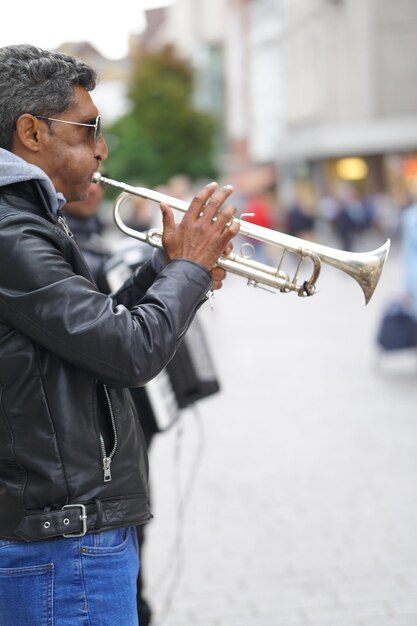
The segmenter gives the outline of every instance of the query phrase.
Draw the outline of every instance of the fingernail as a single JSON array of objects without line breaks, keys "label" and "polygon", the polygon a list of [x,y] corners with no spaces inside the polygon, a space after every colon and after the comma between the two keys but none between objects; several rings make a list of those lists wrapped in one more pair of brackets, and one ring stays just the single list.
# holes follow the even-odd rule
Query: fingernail
[{"label": "fingernail", "polygon": [[208,184],[207,183],[206,187],[209,188],[217,187],[218,185],[218,183],[216,182],[212,182]]},{"label": "fingernail", "polygon": [[232,185],[228,184],[229,185],[226,185],[222,188],[225,190],[234,190],[234,187]]}]

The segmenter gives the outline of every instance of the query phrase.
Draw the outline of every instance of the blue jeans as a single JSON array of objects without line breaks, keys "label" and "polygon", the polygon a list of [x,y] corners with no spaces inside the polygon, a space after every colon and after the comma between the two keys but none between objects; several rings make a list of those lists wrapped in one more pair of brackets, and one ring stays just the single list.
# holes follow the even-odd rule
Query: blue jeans
[{"label": "blue jeans", "polygon": [[124,528],[96,533],[90,533],[78,538],[60,538],[30,543],[0,539],[0,626],[116,626],[138,626],[136,600],[136,583],[139,567],[138,547],[135,528]]}]

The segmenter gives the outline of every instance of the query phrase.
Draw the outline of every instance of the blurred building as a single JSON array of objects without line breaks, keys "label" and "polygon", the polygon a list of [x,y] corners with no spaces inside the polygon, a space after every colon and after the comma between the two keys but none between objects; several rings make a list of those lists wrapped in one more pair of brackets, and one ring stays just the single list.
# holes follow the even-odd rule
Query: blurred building
[{"label": "blurred building", "polygon": [[417,175],[417,92],[415,88],[417,48],[417,2],[413,0],[314,0],[176,0],[159,15],[159,25],[153,32],[153,41],[159,44],[172,43],[196,66],[198,103],[216,113],[222,121],[223,164],[232,168],[244,164],[274,164],[290,190],[292,181],[311,179],[323,194],[332,193],[339,182],[347,181],[359,186],[364,193],[391,191],[401,197],[409,177]]},{"label": "blurred building", "polygon": [[278,163],[294,178],[310,175],[322,190],[330,194],[341,181],[347,181],[357,185],[364,194],[391,192],[395,195],[404,193],[409,171],[417,149],[417,92],[414,87],[417,70],[417,3],[407,0],[333,0],[285,0],[281,5],[283,28],[280,49],[284,70],[286,95],[285,134],[277,152]]},{"label": "blurred building", "polygon": [[174,44],[180,53],[191,62],[195,69],[195,103],[200,109],[208,111],[216,117],[219,126],[218,155],[220,169],[226,173],[232,172],[251,189],[258,179],[269,186],[275,176],[271,174],[271,169],[275,170],[276,148],[280,138],[280,129],[283,125],[281,76],[278,70],[278,47],[277,34],[279,27],[276,0],[262,0],[252,3],[243,0],[176,0],[168,8],[146,11],[148,27],[140,38],[139,47],[157,48],[165,44]]},{"label": "blurred building", "polygon": [[227,124],[225,119],[224,112],[226,99],[225,94],[226,82],[224,72],[225,60],[224,55],[227,32],[224,16],[224,0],[180,0],[167,7],[147,11],[146,15],[148,27],[140,38],[140,45],[150,48],[160,47],[165,44],[174,44],[179,53],[185,58],[191,62],[195,69],[195,103],[197,107],[214,115],[218,121],[219,129],[218,143],[220,153],[226,149],[225,141]]},{"label": "blurred building", "polygon": [[252,162],[274,161],[283,117],[281,103],[282,99],[281,76],[279,70],[278,43],[279,24],[277,6],[277,0],[259,0],[253,3],[246,0],[176,0],[171,6],[158,10],[159,28],[154,30],[156,10],[147,12],[148,23],[153,34],[151,42],[145,33],[142,39],[152,46],[173,43],[182,55],[191,61],[196,71],[196,104],[216,115],[219,121],[222,134],[221,146],[224,152],[224,163],[245,164]]}]

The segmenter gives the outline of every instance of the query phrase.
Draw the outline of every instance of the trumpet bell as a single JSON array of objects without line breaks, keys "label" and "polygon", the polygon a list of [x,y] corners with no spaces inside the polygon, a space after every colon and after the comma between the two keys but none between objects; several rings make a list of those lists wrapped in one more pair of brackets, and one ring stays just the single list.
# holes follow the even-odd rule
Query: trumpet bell
[{"label": "trumpet bell", "polygon": [[383,270],[390,248],[390,240],[388,239],[382,246],[372,251],[364,253],[350,253],[345,263],[339,268],[356,280],[360,286],[364,294],[365,300],[365,304],[368,304],[376,288]]}]

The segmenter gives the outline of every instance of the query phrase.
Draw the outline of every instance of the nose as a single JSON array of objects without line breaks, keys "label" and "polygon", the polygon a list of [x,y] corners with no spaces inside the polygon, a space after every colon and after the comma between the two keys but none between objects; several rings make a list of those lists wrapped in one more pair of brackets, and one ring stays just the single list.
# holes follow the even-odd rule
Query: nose
[{"label": "nose", "polygon": [[99,161],[103,161],[107,159],[108,155],[108,148],[105,140],[103,135],[100,135],[100,136],[96,145],[95,150],[95,158],[99,160]]}]

